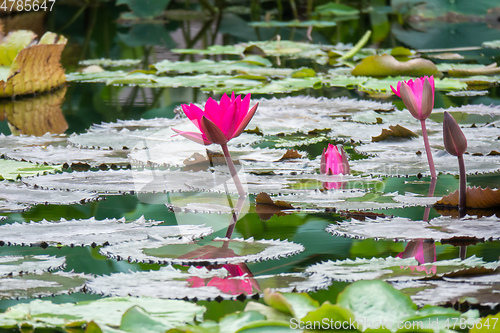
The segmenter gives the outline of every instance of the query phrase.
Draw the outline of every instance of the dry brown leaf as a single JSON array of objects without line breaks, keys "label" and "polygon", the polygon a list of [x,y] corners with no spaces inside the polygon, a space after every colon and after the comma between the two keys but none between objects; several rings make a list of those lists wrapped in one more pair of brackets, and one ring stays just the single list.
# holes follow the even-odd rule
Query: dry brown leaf
[{"label": "dry brown leaf", "polygon": [[378,136],[374,137],[372,137],[372,142],[377,142],[393,138],[409,138],[418,137],[418,135],[410,130],[400,125],[392,126],[393,125],[389,126],[389,130],[385,129],[382,129],[382,133]]},{"label": "dry brown leaf", "polygon": [[297,150],[288,149],[282,157],[278,160],[276,161],[278,162],[286,160],[293,159],[301,158],[304,157],[300,154],[299,154]]},{"label": "dry brown leaf", "polygon": [[26,135],[42,136],[46,133],[57,134],[62,134],[68,129],[68,125],[62,113],[61,106],[67,89],[65,86],[51,93],[43,94],[33,98],[17,100],[5,100],[0,103],[0,120],[7,119],[13,135],[17,135],[21,134]]},{"label": "dry brown leaf", "polygon": [[[468,187],[466,193],[466,204],[467,208],[487,208],[500,207],[500,190],[497,189],[493,190],[488,187],[484,189],[477,187]],[[459,203],[459,192],[458,190],[444,197],[435,203],[436,206],[453,206],[457,207]]]},{"label": "dry brown leaf", "polygon": [[274,215],[280,216],[287,215],[281,210],[286,209],[296,209],[292,205],[284,201],[278,200],[273,202],[272,198],[266,193],[262,192],[255,197],[256,203],[256,212],[263,221],[267,221]]},{"label": "dry brown leaf", "polygon": [[46,33],[40,40],[39,45],[33,45],[21,50],[17,55],[11,65],[7,81],[0,81],[0,97],[5,97],[49,91],[63,85],[66,81],[64,70],[61,66],[60,61],[61,54],[66,44],[67,40],[62,36],[58,36],[53,33]]}]

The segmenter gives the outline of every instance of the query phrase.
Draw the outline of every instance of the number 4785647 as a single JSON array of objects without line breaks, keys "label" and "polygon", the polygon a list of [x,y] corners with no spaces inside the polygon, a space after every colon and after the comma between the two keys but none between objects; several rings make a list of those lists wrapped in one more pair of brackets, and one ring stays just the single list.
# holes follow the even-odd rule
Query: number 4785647
[{"label": "number 4785647", "polygon": [[0,6],[0,10],[7,11],[52,11],[54,5],[57,0],[31,0],[33,1],[25,0],[4,0]]}]

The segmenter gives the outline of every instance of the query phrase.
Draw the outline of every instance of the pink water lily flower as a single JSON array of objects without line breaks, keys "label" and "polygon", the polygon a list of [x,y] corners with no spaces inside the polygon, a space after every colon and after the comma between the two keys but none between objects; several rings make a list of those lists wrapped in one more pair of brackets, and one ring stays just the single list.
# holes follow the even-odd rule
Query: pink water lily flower
[{"label": "pink water lily flower", "polygon": [[[323,150],[320,167],[320,173],[323,174],[333,175],[336,174],[350,174],[350,168],[348,162],[347,156],[343,148],[339,146],[335,146],[329,143],[327,148]],[[338,189],[342,187],[344,183],[338,182],[325,182],[322,184],[325,189],[329,190],[333,188]]]},{"label": "pink water lily flower", "polygon": [[250,94],[246,95],[242,100],[241,94],[235,97],[234,91],[230,97],[224,94],[218,104],[213,98],[208,98],[204,110],[193,104],[188,105],[182,104],[182,108],[187,117],[188,117],[202,133],[183,131],[172,129],[177,133],[191,140],[201,144],[208,145],[214,143],[224,145],[230,140],[240,135],[253,117],[259,103],[250,108]]},{"label": "pink water lily flower", "polygon": [[411,80],[405,81],[399,81],[396,90],[391,84],[391,88],[394,93],[401,98],[413,117],[420,120],[427,119],[430,115],[434,106],[434,101],[435,85],[433,76],[424,76],[424,77],[415,79],[415,81]]}]

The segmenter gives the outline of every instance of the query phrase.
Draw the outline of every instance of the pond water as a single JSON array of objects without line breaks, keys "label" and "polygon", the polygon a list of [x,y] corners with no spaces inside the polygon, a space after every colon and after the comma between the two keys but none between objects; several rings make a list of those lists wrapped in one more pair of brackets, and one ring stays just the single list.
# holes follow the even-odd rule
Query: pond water
[{"label": "pond water", "polygon": [[[140,76],[126,79],[113,72],[117,83],[87,82],[76,73],[63,91],[56,92],[56,107],[40,121],[10,119],[0,123],[0,132],[42,135],[45,129],[62,136],[46,138],[52,148],[17,147],[2,153],[8,158],[60,165],[84,158],[81,150],[114,147],[87,158],[87,165],[74,165],[59,174],[22,179],[29,185],[47,189],[98,190],[99,200],[93,197],[83,204],[80,197],[60,199],[62,204],[49,204],[33,199],[28,210],[5,209],[3,224],[81,219],[160,220],[162,226],[202,225],[213,228],[197,244],[161,245],[140,238],[125,246],[119,245],[120,236],[112,234],[80,236],[88,232],[90,227],[62,226],[31,242],[39,245],[40,240],[72,246],[1,246],[2,255],[48,255],[66,259],[65,271],[102,277],[116,273],[159,271],[168,262],[175,263],[181,280],[187,279],[187,266],[236,264],[238,260],[226,259],[248,255],[247,268],[260,285],[250,287],[250,295],[268,287],[318,291],[318,299],[332,299],[351,281],[360,279],[353,269],[313,266],[318,263],[357,261],[352,266],[362,265],[358,258],[414,257],[414,246],[424,248],[427,263],[438,262],[429,276],[466,268],[468,264],[453,259],[484,260],[470,266],[483,266],[500,260],[499,206],[484,210],[469,211],[470,221],[460,226],[453,210],[437,210],[431,203],[458,189],[458,163],[444,152],[441,141],[434,143],[439,175],[434,193],[427,199],[430,183],[425,159],[414,161],[424,150],[421,138],[389,140],[378,145],[370,140],[390,125],[402,124],[420,134],[419,123],[408,114],[401,99],[382,89],[360,88],[356,83],[328,84],[285,92],[252,93],[252,104],[259,102],[258,112],[248,128],[255,133],[244,133],[230,149],[240,162],[249,193],[231,237],[254,241],[213,242],[213,237],[226,237],[232,217],[229,208],[236,205],[237,197],[221,166],[186,175],[184,160],[205,147],[170,140],[170,126],[185,126],[181,119],[163,123],[155,117],[175,119],[181,104],[204,103],[209,96],[219,98],[227,83],[202,88],[182,83],[168,89],[155,82],[136,86]],[[205,49],[213,44],[226,45],[263,40],[292,40],[323,45],[356,43],[369,28],[373,34],[366,47],[385,49],[401,46],[420,51],[442,67],[457,61],[432,57],[436,54],[461,55],[460,63],[487,65],[500,60],[499,49],[481,47],[483,42],[499,39],[499,27],[495,10],[472,21],[448,14],[449,22],[437,22],[424,11],[422,22],[409,20],[403,26],[397,21],[409,13],[399,13],[382,2],[373,1],[374,10],[336,21],[336,26],[323,28],[253,27],[248,24],[252,12],[237,16],[237,8],[230,7],[221,20],[203,21],[197,6],[175,13],[195,16],[185,20],[143,21],[130,17],[126,6],[105,2],[83,8],[59,3],[45,18],[40,28],[63,34],[69,39],[61,60],[68,74],[83,68],[77,61],[102,58],[139,60],[134,65],[117,67],[126,72],[135,69],[138,76],[156,72],[150,65],[163,61],[238,60],[240,56],[179,53],[171,49]],[[468,90],[486,92],[467,96],[449,94],[449,89],[436,89],[435,114],[431,115],[429,128],[431,140],[441,137],[442,110],[451,110],[468,136],[471,153],[465,157],[469,186],[499,188],[500,116],[497,73]],[[98,292],[61,292],[42,288],[5,294],[0,301],[0,310],[43,295],[54,302],[70,302],[100,298],[128,278],[117,274],[118,280],[95,280],[87,287]],[[329,142],[343,144],[351,160],[352,175],[339,178],[322,178],[318,173],[320,155]],[[338,64],[277,55],[268,57],[274,68],[292,69],[311,68],[318,74],[341,68]],[[134,278],[145,283],[134,289],[115,290],[115,294],[154,294],[159,285],[166,285],[164,294],[177,293],[175,298],[208,298],[169,285],[148,275]],[[282,209],[254,204],[259,192],[266,192],[292,204],[301,210]],[[490,290],[475,295],[481,304],[472,304],[485,314],[498,312],[499,302],[486,298]],[[438,292],[436,298],[422,296],[420,303],[445,305],[456,300]],[[298,150],[308,157],[275,164],[287,149]],[[300,274],[316,270],[330,272],[328,278],[316,280]],[[378,278],[383,264],[372,264],[363,278]],[[143,177],[137,174],[150,162],[163,166]],[[401,268],[393,272],[394,276],[416,276],[422,272]],[[260,12],[293,17],[293,13],[272,11],[264,1]],[[339,190],[322,191],[324,182],[339,183]],[[215,304],[205,318],[217,318],[222,311]],[[14,231],[6,229],[3,237],[16,245]],[[399,286],[413,296],[420,286]],[[108,172],[103,176],[87,179],[86,173]],[[463,110],[457,108],[468,104],[485,106]],[[367,163],[376,155],[386,156],[374,164]],[[304,119],[288,119],[288,110]],[[102,171],[114,163],[120,170]],[[499,290],[498,278],[492,285],[493,293]],[[75,151],[58,150],[68,143]],[[268,240],[287,240],[295,245],[286,242],[264,243]],[[247,81],[235,87],[248,89]],[[424,52],[430,49],[444,49],[439,52]],[[150,185],[156,193],[143,190]],[[235,306],[222,302],[220,308]],[[250,80],[249,74],[236,79]],[[350,103],[337,98],[350,98]],[[392,279],[401,282],[408,278]],[[116,70],[102,65],[108,71]]]}]

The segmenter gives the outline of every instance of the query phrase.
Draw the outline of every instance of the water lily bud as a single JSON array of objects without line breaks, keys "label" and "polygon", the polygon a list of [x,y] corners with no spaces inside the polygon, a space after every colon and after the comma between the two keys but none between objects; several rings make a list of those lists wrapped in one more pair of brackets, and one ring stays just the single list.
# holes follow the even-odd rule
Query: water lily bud
[{"label": "water lily bud", "polygon": [[320,169],[320,173],[325,174],[333,175],[334,174],[349,174],[350,170],[346,154],[344,150],[341,146],[335,146],[331,144],[328,144],[328,147],[323,151],[321,159]]},{"label": "water lily bud", "polygon": [[443,130],[443,137],[445,149],[451,154],[455,156],[460,156],[464,154],[467,148],[467,142],[466,138],[461,129],[454,118],[449,113],[445,111],[444,113]]}]

